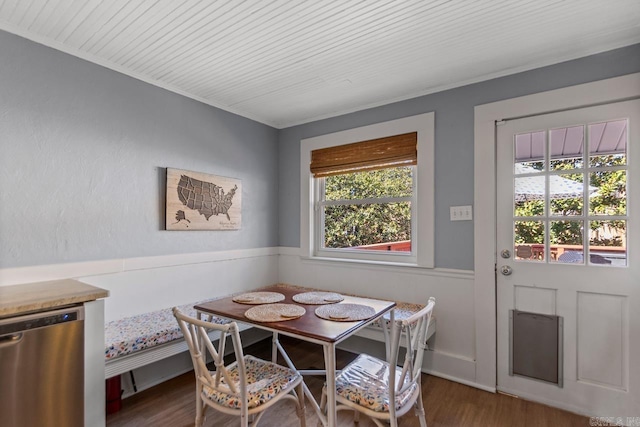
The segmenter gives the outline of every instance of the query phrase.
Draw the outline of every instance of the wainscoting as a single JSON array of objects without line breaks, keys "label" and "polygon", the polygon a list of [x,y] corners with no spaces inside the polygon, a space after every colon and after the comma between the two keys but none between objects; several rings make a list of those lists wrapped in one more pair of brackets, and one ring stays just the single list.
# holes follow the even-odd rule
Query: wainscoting
[{"label": "wainscoting", "polygon": [[[110,297],[104,301],[106,321],[255,288],[279,282],[404,301],[425,303],[430,296],[436,297],[437,332],[429,342],[430,348],[424,362],[425,372],[489,391],[496,389],[476,382],[474,296],[474,274],[470,271],[402,267],[342,262],[310,260],[300,257],[298,248],[274,248],[239,250],[98,261],[5,269],[0,269],[0,286],[67,278],[74,278],[110,291]],[[140,389],[144,389],[188,370],[191,362],[185,354],[136,370],[136,380]],[[343,349],[370,348],[374,352],[380,343],[357,337],[342,344]],[[127,396],[132,391],[126,375],[123,382]]]},{"label": "wainscoting", "polygon": [[[280,248],[279,282],[294,283],[299,285],[409,302],[424,303],[433,295],[436,299],[436,307],[434,313],[437,319],[437,329],[434,337],[429,341],[430,349],[425,356],[424,367],[425,372],[489,391],[496,389],[476,382],[475,345],[474,276],[473,271],[417,268],[338,261],[315,260],[299,256],[298,248]],[[366,340],[357,337],[344,343],[341,348],[353,350],[367,345]]]}]

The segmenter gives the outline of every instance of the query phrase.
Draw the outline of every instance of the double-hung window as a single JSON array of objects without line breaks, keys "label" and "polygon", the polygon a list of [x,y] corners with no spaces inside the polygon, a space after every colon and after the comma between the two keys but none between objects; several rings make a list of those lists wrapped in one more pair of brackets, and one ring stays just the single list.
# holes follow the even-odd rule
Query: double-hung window
[{"label": "double-hung window", "polygon": [[303,243],[303,254],[324,259],[343,259],[433,267],[433,114],[431,113],[301,141],[302,143],[301,160],[303,185],[302,192],[301,239]]}]

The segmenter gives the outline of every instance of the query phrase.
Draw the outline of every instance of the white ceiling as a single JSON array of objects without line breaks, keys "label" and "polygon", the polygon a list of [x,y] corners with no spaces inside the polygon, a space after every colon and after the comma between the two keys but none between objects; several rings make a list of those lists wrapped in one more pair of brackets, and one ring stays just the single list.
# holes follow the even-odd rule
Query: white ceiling
[{"label": "white ceiling", "polygon": [[215,0],[0,0],[0,28],[21,36],[203,102],[279,128],[312,121],[554,63],[640,42],[640,0],[333,0],[249,0],[243,1]]}]

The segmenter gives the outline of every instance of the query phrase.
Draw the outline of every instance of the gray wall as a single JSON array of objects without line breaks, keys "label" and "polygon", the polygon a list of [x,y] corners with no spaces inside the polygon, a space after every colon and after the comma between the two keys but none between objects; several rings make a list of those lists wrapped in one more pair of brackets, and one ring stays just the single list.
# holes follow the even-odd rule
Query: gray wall
[{"label": "gray wall", "polygon": [[435,267],[472,270],[474,266],[473,251],[473,222],[450,222],[449,217],[449,206],[473,204],[474,155],[473,148],[474,106],[511,98],[640,71],[640,44],[525,72],[362,111],[281,130],[280,135],[279,199],[280,246],[300,247],[300,175],[299,164],[301,139],[428,112],[435,111]]},{"label": "gray wall", "polygon": [[[0,31],[0,268],[78,261],[277,246],[278,242],[278,139],[278,130],[169,92],[96,65]],[[242,230],[237,231],[164,231],[165,167],[173,167],[238,178],[243,182]]]},{"label": "gray wall", "polygon": [[[448,221],[449,206],[473,204],[473,107],[480,104],[640,71],[640,44],[584,58],[313,123],[277,130],[154,87],[110,70],[0,31],[0,268],[78,261],[276,246],[299,247],[299,143],[301,139],[431,111],[436,111],[436,267],[473,269],[473,223]],[[240,231],[164,232],[164,182],[166,166],[240,178],[243,182],[243,225]]]}]

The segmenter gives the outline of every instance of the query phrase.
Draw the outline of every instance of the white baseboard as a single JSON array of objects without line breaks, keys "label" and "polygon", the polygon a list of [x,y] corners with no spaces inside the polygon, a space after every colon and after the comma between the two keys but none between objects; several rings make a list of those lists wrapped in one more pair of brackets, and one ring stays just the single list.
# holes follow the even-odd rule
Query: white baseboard
[{"label": "white baseboard", "polygon": [[475,388],[492,393],[496,393],[496,388],[480,384],[476,382],[463,379],[439,372],[431,370],[423,370],[426,374],[445,379],[451,381],[455,382]]},{"label": "white baseboard", "polygon": [[597,416],[595,415],[597,414],[589,413],[583,408],[567,404],[559,400],[545,398],[544,396],[525,393],[503,387],[496,391],[509,394],[525,400],[539,403],[571,412],[577,414],[589,417]]}]

